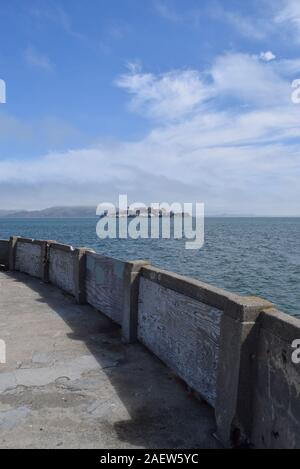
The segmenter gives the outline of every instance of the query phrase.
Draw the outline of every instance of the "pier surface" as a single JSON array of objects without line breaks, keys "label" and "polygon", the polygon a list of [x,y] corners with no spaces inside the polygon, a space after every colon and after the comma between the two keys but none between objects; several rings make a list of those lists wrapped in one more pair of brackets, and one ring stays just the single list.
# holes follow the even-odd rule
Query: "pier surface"
[{"label": "pier surface", "polygon": [[78,306],[74,299],[53,286],[19,273],[11,274],[0,272],[0,338],[6,342],[7,364],[0,364],[0,448],[218,448],[218,444],[212,435],[215,429],[214,412],[208,405],[196,399],[167,367],[141,345],[126,345],[122,343],[120,329],[106,317],[89,306]]}]

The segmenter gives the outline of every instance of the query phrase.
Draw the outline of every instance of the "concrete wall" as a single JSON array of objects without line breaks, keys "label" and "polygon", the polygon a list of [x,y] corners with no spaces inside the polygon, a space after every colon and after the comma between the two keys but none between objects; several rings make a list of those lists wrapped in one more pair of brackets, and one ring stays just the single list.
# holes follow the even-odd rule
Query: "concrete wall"
[{"label": "concrete wall", "polygon": [[0,240],[0,265],[6,267],[8,267],[9,259],[9,241],[7,240]]},{"label": "concrete wall", "polygon": [[300,366],[292,363],[292,341],[300,337],[300,321],[275,310],[272,304],[260,298],[239,296],[188,278],[148,266],[142,269],[140,281],[138,316],[138,339],[182,378],[186,383],[215,408],[217,427],[217,435],[225,445],[237,447],[246,446],[258,448],[300,448]]},{"label": "concrete wall", "polygon": [[123,320],[124,279],[125,263],[111,258],[105,257],[95,253],[87,253],[86,264],[86,299],[88,303],[105,314],[117,323],[121,325]]},{"label": "concrete wall", "polygon": [[76,251],[73,247],[57,243],[51,242],[49,249],[49,281],[63,290],[70,294],[75,295],[75,255]]},{"label": "concrete wall", "polygon": [[140,282],[138,321],[138,339],[179,375],[187,384],[214,406],[216,397],[216,382],[217,366],[219,353],[220,325],[223,312],[219,309],[179,292],[183,282],[179,277],[171,273],[164,272],[164,278],[168,280],[168,289],[160,282],[162,272],[157,269],[144,268]]},{"label": "concrete wall", "polygon": [[263,312],[260,321],[260,328],[258,336],[256,355],[257,368],[254,382],[253,417],[251,441],[255,447],[264,448],[300,448],[300,364],[294,364],[291,358],[294,351],[290,344],[296,339],[300,339],[299,320],[286,315],[274,309]]},{"label": "concrete wall", "polygon": [[132,342],[136,341],[137,333],[137,311],[139,270],[148,263],[145,261],[124,262],[119,260],[107,257],[88,251],[86,253],[84,290],[86,302],[105,314],[118,324],[122,326],[124,339],[128,342]]},{"label": "concrete wall", "polygon": [[99,255],[84,248],[76,249],[50,241],[33,241],[11,236],[7,253],[8,242],[0,242],[0,260],[9,258],[9,270],[19,270],[49,281],[74,296],[77,302],[88,303],[121,325],[124,340],[129,343],[138,340],[156,355],[215,409],[217,436],[227,446],[252,446],[258,448],[300,448],[300,366],[292,363],[292,342],[300,337],[300,321],[275,310],[272,304],[260,298],[239,296],[192,279],[151,267],[146,261],[123,262]]},{"label": "concrete wall", "polygon": [[42,243],[38,241],[30,240],[32,239],[19,238],[16,246],[15,265],[15,270],[28,274],[34,277],[41,278],[42,276],[42,265],[41,261],[42,255]]}]

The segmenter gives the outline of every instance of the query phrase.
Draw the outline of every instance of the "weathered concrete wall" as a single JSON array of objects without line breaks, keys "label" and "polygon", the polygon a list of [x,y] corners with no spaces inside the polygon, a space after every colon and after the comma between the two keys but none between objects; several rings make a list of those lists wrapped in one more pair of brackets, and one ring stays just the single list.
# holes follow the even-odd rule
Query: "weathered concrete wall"
[{"label": "weathered concrete wall", "polygon": [[28,239],[20,238],[19,237],[16,247],[15,266],[15,270],[28,274],[34,277],[41,278],[42,274],[42,245],[40,242]]},{"label": "weathered concrete wall", "polygon": [[[138,325],[138,338],[143,343],[171,368],[192,388],[214,406],[216,397],[216,376],[219,351],[220,325],[222,314],[221,310],[178,292],[183,287],[183,283],[187,280],[173,274],[149,267],[142,270],[142,277],[140,281]],[[162,275],[168,282],[169,289],[161,285]]]},{"label": "weathered concrete wall", "polygon": [[300,365],[292,362],[292,353],[296,350],[291,347],[293,341],[300,338],[300,321],[275,310],[269,310],[261,314],[260,327],[256,353],[256,374],[254,383],[253,418],[251,442],[256,448],[270,448],[279,449],[300,448]]},{"label": "weathered concrete wall", "polygon": [[255,379],[255,366],[254,359],[256,350],[260,316],[265,309],[273,307],[268,301],[254,297],[244,297],[224,291],[201,282],[148,266],[141,269],[138,316],[138,338],[143,343],[170,367],[192,388],[214,407],[218,430],[218,437],[227,446],[240,446],[250,442],[253,416],[253,383]]},{"label": "weathered concrete wall", "polygon": [[9,259],[9,241],[7,240],[0,240],[0,265],[7,267],[8,267]]},{"label": "weathered concrete wall", "polygon": [[260,315],[265,308],[273,307],[272,303],[257,297],[242,297],[237,295],[233,298],[227,298],[224,307],[224,312],[221,323],[220,350],[220,358],[218,362],[217,379],[217,395],[215,409],[218,438],[227,446],[239,447],[248,444],[251,431],[252,417],[253,387],[255,366],[255,357]]},{"label": "weathered concrete wall", "polygon": [[88,252],[86,259],[86,299],[88,303],[105,314],[117,323],[121,325],[123,320],[124,280],[124,276],[126,263],[94,253]]},{"label": "weathered concrete wall", "polygon": [[53,284],[57,286],[68,293],[75,295],[75,253],[76,253],[75,249],[70,246],[51,242],[49,249],[48,259],[49,265],[49,281]]}]

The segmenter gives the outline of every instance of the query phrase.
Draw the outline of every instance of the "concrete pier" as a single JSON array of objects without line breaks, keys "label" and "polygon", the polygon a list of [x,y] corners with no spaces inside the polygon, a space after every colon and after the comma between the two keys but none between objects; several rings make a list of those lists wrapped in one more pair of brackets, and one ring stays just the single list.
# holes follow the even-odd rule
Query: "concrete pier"
[{"label": "concrete pier", "polygon": [[167,367],[140,344],[125,345],[121,339],[121,328],[104,315],[89,306],[76,304],[75,299],[53,285],[45,284],[40,280],[18,272],[6,273],[0,271],[0,338],[6,342],[7,352],[7,363],[0,366],[0,448],[218,448],[219,445],[212,435],[215,430],[214,410],[203,401],[201,402],[188,392],[186,386]]},{"label": "concrete pier", "polygon": [[[8,240],[0,240],[0,267],[10,273],[1,273],[0,292],[0,340],[7,342],[7,365],[0,365],[0,389],[3,408],[0,415],[0,427],[12,432],[12,440],[38,446],[45,430],[42,424],[49,418],[50,437],[43,438],[43,445],[80,446],[83,438],[86,446],[115,447],[184,448],[218,446],[211,436],[214,431],[224,447],[277,448],[300,448],[300,362],[294,357],[296,344],[300,338],[300,320],[279,312],[271,302],[255,296],[240,296],[205,283],[151,266],[146,260],[123,261],[98,254],[88,248],[77,248],[47,240],[36,240],[13,236]],[[42,433],[31,437],[27,425],[32,417],[35,421],[29,424],[36,430],[38,421]],[[187,394],[187,388],[204,400],[201,404]],[[54,434],[55,430],[65,437],[58,442]],[[20,425],[23,430],[17,439],[14,433]]]}]

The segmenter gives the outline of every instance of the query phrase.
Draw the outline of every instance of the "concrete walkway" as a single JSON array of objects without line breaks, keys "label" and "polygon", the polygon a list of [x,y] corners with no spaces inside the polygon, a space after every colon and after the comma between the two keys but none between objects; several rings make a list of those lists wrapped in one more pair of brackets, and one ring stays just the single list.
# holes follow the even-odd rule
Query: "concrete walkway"
[{"label": "concrete walkway", "polygon": [[69,297],[54,287],[21,274],[7,274],[0,271],[0,339],[5,340],[7,349],[7,363],[0,365],[0,448],[217,448],[218,444],[212,436],[215,426],[213,410],[190,395],[184,385],[163,364],[140,345],[124,345],[121,341],[119,328],[102,314],[87,306],[79,306]]}]

